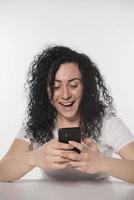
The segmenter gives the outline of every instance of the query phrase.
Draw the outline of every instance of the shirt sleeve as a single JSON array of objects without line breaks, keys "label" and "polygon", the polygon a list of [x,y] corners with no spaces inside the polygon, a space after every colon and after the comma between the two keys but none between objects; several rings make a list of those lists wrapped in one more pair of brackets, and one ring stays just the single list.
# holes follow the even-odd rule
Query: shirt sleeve
[{"label": "shirt sleeve", "polygon": [[24,131],[24,126],[22,125],[15,138],[16,139],[20,139],[25,141],[29,143],[31,143],[29,138],[27,138],[25,137],[26,133],[25,129]]},{"label": "shirt sleeve", "polygon": [[104,121],[102,129],[102,137],[105,141],[106,144],[112,148],[115,153],[118,153],[120,150],[122,148],[128,144],[132,142],[134,142],[134,136],[125,124],[120,118],[116,116],[111,116],[113,117],[109,117],[105,119],[104,120]]}]

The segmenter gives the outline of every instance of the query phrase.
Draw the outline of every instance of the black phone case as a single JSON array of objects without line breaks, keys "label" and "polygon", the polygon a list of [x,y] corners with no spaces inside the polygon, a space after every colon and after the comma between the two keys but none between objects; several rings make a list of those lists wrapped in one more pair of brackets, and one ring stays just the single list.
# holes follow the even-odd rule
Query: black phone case
[{"label": "black phone case", "polygon": [[[79,127],[72,127],[70,128],[60,128],[58,132],[59,141],[64,143],[68,143],[70,141],[75,141],[81,143],[81,131]],[[77,153],[81,153],[79,152],[81,151],[75,148],[73,150],[77,152]]]}]

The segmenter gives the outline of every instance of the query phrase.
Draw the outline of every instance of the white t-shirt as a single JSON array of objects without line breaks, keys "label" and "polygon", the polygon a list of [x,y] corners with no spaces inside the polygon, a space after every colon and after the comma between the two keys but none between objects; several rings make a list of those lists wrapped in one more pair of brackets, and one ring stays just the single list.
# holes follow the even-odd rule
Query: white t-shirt
[{"label": "white t-shirt", "polygon": [[[102,129],[101,130],[100,143],[98,146],[101,152],[106,155],[111,157],[113,153],[118,153],[120,150],[122,148],[128,144],[134,141],[134,136],[119,117],[115,116],[106,116],[103,121]],[[44,179],[50,177],[48,178],[64,179],[62,180],[69,179],[75,180],[80,179],[96,179],[105,178],[106,176],[105,174],[101,174],[99,173],[90,175],[90,174],[83,173],[71,168],[68,168],[60,170],[41,169],[41,173]],[[23,127],[22,127],[18,133],[16,137],[30,143],[30,140],[27,138],[25,138],[26,133]],[[55,129],[54,128],[53,134],[54,138],[58,138],[58,131]],[[40,145],[36,144],[35,143],[34,148],[38,148],[39,146]]]}]

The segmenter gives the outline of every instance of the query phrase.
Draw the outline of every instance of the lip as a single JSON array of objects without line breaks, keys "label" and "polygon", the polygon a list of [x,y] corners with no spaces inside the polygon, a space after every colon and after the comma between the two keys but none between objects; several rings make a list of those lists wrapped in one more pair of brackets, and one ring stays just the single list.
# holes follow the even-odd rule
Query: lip
[{"label": "lip", "polygon": [[70,101],[68,102],[59,102],[60,105],[65,106],[72,106],[73,105],[75,101]]}]

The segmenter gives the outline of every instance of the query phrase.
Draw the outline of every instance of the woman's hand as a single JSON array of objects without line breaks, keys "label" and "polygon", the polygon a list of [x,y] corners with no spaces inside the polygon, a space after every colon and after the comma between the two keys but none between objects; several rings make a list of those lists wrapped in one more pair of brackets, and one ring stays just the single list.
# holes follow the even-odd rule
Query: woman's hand
[{"label": "woman's hand", "polygon": [[73,159],[71,160],[73,161],[69,162],[69,166],[76,169],[77,170],[87,173],[92,174],[100,172],[106,172],[105,165],[105,157],[100,151],[97,145],[92,139],[88,138],[89,139],[85,139],[84,142],[80,143],[74,141],[70,141],[69,144],[70,144],[74,147],[75,147],[81,151],[80,155],[74,152],[74,156],[73,157],[68,153],[70,152],[64,152],[65,154],[64,156],[69,159]]},{"label": "woman's hand", "polygon": [[62,157],[65,151],[71,150],[74,148],[69,144],[67,144],[59,142],[55,139],[53,139],[43,145],[38,149],[34,150],[32,155],[32,164],[37,167],[51,169],[62,169],[66,167],[67,167],[68,163],[70,160],[70,159]]}]

